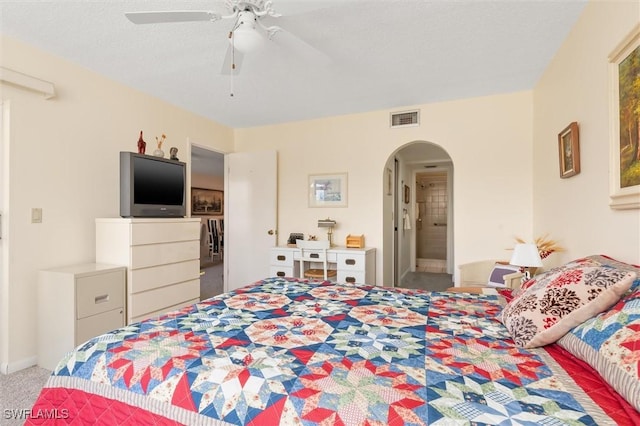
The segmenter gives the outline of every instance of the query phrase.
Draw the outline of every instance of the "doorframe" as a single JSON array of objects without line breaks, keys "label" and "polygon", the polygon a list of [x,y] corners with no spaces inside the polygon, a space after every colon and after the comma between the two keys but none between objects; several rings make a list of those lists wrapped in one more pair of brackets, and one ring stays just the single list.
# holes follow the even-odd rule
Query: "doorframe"
[{"label": "doorframe", "polygon": [[[415,271],[416,254],[415,233],[415,226],[412,226],[407,236],[409,240],[409,253],[400,253],[398,232],[400,220],[399,203],[400,198],[403,194],[399,187],[400,183],[398,179],[403,171],[398,169],[399,158],[398,154],[411,145],[418,144],[430,145],[436,147],[447,156],[429,160],[428,157],[402,164],[411,171],[407,175],[412,176],[413,182],[409,184],[414,196],[410,197],[410,202],[407,208],[411,211],[410,217],[415,217],[415,170],[425,165],[432,164],[437,164],[447,168],[448,178],[448,214],[447,245],[447,273],[454,275],[455,270],[454,211],[454,166],[453,159],[447,150],[437,143],[424,140],[414,140],[406,143],[394,149],[388,156],[383,169],[390,166],[392,158],[396,165],[393,172],[394,177],[392,209],[393,219],[390,225],[384,224],[383,232],[386,236],[391,231],[392,238],[387,239],[383,238],[383,261],[382,268],[383,276],[395,281],[393,286],[399,286],[401,273],[399,266],[402,260],[401,256],[409,256],[409,271]],[[386,194],[386,182],[381,190]],[[388,207],[388,204],[383,203],[383,209]],[[390,268],[391,273],[387,272]]]},{"label": "doorframe", "polygon": [[[453,229],[454,225],[453,220],[453,165],[451,161],[434,161],[430,162],[425,162],[424,165],[436,166],[427,170],[421,170],[415,167],[412,173],[412,192],[414,195],[411,200],[410,208],[414,215],[417,210],[416,204],[417,194],[417,174],[423,174],[445,172],[447,177],[447,238],[446,261],[447,274],[453,274],[454,270]],[[412,270],[414,270],[417,262],[417,237],[415,227],[412,227],[411,240],[411,253],[410,251]]]},{"label": "doorframe", "polygon": [[[227,192],[226,167],[226,156],[227,152],[213,148],[208,145],[204,144],[188,139],[187,144],[187,157],[189,160],[187,163],[187,189],[186,193],[187,201],[187,217],[193,218],[191,208],[192,208],[191,204],[192,170],[192,147],[196,147],[222,155],[224,160],[222,179],[225,199],[228,194]],[[227,286],[228,268],[227,256],[223,255],[222,257],[223,279],[223,291],[226,291]],[[223,210],[222,214],[226,221],[226,205],[223,201]],[[200,254],[200,245],[198,253]]]},{"label": "doorframe", "polygon": [[0,339],[0,374],[9,374],[11,369],[9,365],[9,345],[8,341],[9,337],[9,278],[9,237],[9,170],[10,164],[9,160],[10,156],[10,103],[8,100],[0,99],[0,160],[3,164],[0,164],[0,213],[1,217],[0,230]]}]

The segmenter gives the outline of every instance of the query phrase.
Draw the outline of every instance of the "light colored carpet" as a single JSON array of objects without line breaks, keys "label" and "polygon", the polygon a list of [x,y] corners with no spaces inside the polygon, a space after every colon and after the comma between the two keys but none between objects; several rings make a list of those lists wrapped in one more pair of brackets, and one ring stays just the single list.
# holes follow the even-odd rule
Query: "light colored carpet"
[{"label": "light colored carpet", "polygon": [[20,414],[25,415],[32,407],[39,394],[42,387],[50,375],[51,371],[35,366],[7,375],[0,374],[0,425],[23,425],[26,419],[25,417],[21,417]]},{"label": "light colored carpet", "polygon": [[430,291],[444,291],[448,288],[453,286],[452,275],[444,273],[418,272],[409,272],[402,278],[400,286],[401,288],[420,289]]},{"label": "light colored carpet", "polygon": [[208,263],[201,266],[201,270],[205,274],[200,276],[200,299],[203,300],[217,295],[223,293],[223,263],[219,261],[214,263]]}]

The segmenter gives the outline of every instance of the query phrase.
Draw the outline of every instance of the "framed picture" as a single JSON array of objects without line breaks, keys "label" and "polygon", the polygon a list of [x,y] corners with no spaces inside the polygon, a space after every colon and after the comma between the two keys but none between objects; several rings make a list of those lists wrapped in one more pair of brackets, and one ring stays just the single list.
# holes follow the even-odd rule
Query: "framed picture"
[{"label": "framed picture", "polygon": [[609,56],[610,78],[610,207],[614,209],[635,209],[640,208],[640,138],[637,129],[637,124],[640,120],[640,108],[638,108],[638,99],[640,99],[640,79],[637,74],[640,62],[640,24],[637,24],[631,32],[613,51]]},{"label": "framed picture", "polygon": [[562,178],[567,178],[575,175],[580,172],[580,161],[579,138],[579,130],[577,122],[573,122],[558,134],[558,144],[559,154],[560,176]]},{"label": "framed picture", "polygon": [[407,204],[410,202],[410,187],[406,185],[404,185],[404,203]]},{"label": "framed picture", "polygon": [[348,191],[347,182],[347,173],[341,173],[337,174],[323,174],[309,175],[309,207],[346,207]]},{"label": "framed picture", "polygon": [[223,214],[223,209],[224,193],[223,191],[200,188],[191,188],[192,214],[197,215],[219,215]]}]

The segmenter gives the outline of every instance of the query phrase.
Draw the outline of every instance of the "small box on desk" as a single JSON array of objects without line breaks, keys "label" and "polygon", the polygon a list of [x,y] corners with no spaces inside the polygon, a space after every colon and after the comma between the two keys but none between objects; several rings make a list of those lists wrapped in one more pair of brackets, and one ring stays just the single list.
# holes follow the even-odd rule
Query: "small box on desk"
[{"label": "small box on desk", "polygon": [[348,234],[346,238],[346,247],[349,248],[364,248],[365,246],[364,239],[364,235],[352,235]]}]

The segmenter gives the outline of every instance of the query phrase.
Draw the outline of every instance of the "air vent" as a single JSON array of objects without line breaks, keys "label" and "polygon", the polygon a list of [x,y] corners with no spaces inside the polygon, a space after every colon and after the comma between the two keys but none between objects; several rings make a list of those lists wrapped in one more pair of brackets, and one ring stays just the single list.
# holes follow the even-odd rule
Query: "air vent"
[{"label": "air vent", "polygon": [[391,128],[402,127],[415,126],[419,125],[419,110],[409,111],[403,112],[391,113]]}]

